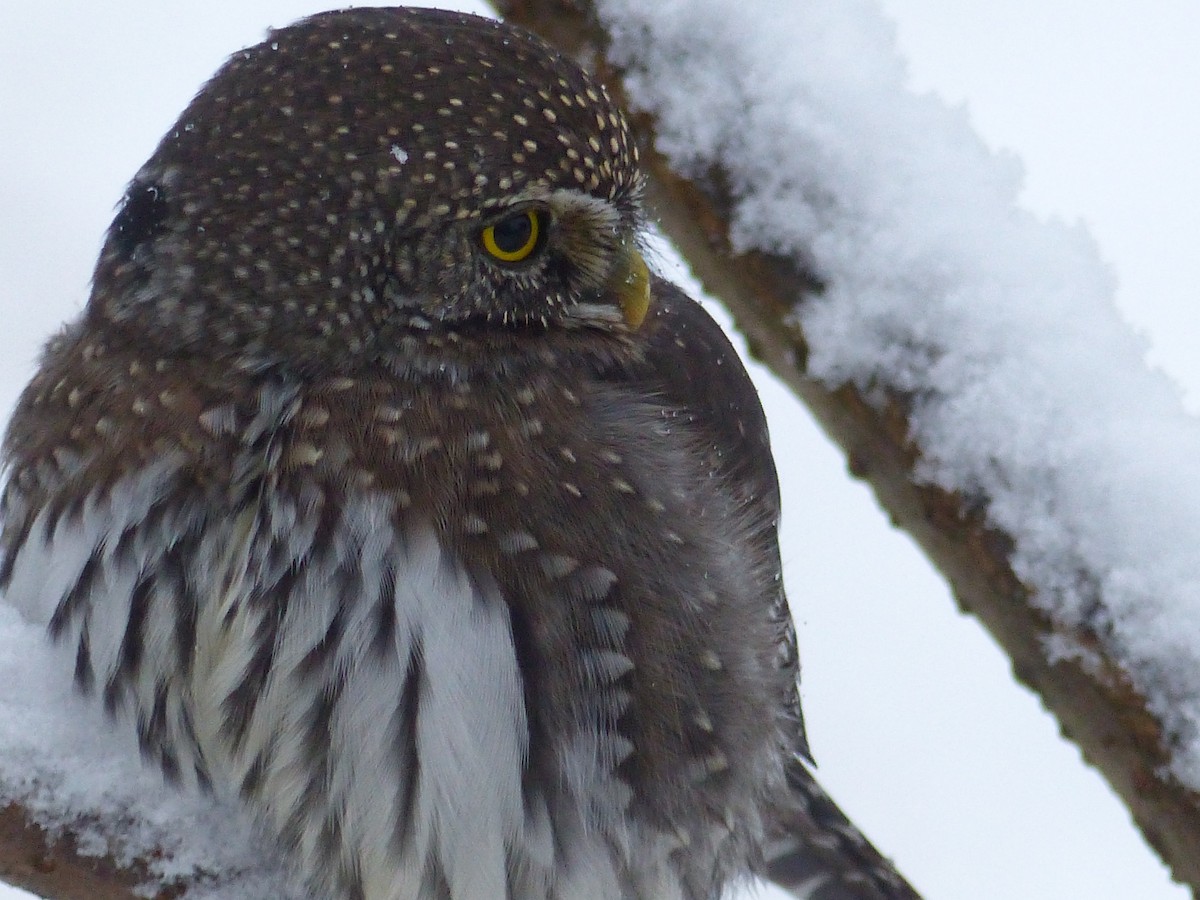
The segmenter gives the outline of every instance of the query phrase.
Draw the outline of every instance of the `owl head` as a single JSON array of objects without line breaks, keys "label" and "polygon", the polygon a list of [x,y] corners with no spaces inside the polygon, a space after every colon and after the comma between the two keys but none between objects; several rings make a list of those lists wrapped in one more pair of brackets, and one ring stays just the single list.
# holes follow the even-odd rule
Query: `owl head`
[{"label": "owl head", "polygon": [[648,274],[638,248],[641,186],[636,146],[621,112],[600,84],[569,59],[528,33],[488,19],[435,9],[356,9],[322,14],[270,33],[266,40],[233,56],[196,96],[130,185],[101,253],[89,315],[93,325],[169,354],[204,354],[240,368],[366,364],[381,346],[394,346],[398,334],[579,328],[626,330],[638,327],[648,304]]}]

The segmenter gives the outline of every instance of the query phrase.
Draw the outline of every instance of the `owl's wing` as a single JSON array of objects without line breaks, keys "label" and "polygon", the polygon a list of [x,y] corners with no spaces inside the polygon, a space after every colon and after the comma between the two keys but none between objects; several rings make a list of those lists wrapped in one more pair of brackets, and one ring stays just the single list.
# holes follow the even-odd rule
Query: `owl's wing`
[{"label": "owl's wing", "polygon": [[644,326],[649,335],[649,362],[665,398],[690,412],[701,421],[704,431],[713,437],[716,452],[723,455],[719,465],[738,490],[753,495],[756,502],[768,505],[772,519],[778,519],[780,504],[778,481],[770,444],[766,419],[755,388],[730,341],[718,325],[699,304],[670,282],[656,278],[653,283],[654,301],[650,318]]},{"label": "owl's wing", "polygon": [[751,545],[744,550],[756,560],[757,584],[747,587],[763,594],[765,612],[772,619],[779,642],[777,665],[792,676],[784,680],[786,695],[780,699],[792,720],[793,752],[808,760],[809,756],[797,691],[799,668],[794,627],[783,586],[778,536],[780,493],[766,419],[755,387],[727,336],[705,310],[673,284],[656,278],[654,288],[653,318],[644,326],[648,332],[648,364],[654,370],[654,387],[666,405],[683,411],[692,432],[705,438],[699,450],[709,475],[721,480],[741,512],[754,523]]},{"label": "owl's wing", "polygon": [[[699,304],[668,282],[656,278],[653,318],[648,323],[649,359],[664,400],[687,411],[711,440],[710,464],[731,486],[740,502],[759,508],[755,514],[770,525],[761,530],[762,552],[777,576],[781,571],[777,527],[780,511],[779,487],[764,414],[755,388],[725,333]],[[766,848],[765,875],[775,883],[808,900],[919,900],[919,895],[825,793],[812,774],[797,690],[782,698],[795,725],[795,741],[787,772],[788,790],[769,813],[775,829]],[[799,673],[795,631],[780,578],[771,578],[766,601],[768,615],[777,620],[780,639],[780,663]]]}]

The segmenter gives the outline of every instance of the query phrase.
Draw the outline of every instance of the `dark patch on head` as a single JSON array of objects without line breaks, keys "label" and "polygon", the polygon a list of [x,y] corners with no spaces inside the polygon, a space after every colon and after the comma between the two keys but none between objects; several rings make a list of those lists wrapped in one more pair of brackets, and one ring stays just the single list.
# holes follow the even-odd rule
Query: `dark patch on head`
[{"label": "dark patch on head", "polygon": [[159,234],[168,212],[168,206],[164,189],[158,184],[139,184],[135,182],[128,190],[110,229],[111,237],[119,253],[126,258],[131,258],[137,249]]}]

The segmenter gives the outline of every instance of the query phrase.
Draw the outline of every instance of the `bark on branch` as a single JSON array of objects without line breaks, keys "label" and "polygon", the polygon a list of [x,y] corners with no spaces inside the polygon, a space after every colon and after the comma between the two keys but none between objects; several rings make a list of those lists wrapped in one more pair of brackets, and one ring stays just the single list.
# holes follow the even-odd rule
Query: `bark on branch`
[{"label": "bark on branch", "polygon": [[[1168,754],[1162,725],[1099,640],[1092,634],[1057,634],[1057,625],[1030,604],[1031,591],[1010,568],[1011,538],[987,526],[978,503],[916,481],[912,472],[923,451],[909,439],[906,396],[893,393],[882,406],[870,404],[854,386],[832,388],[805,375],[806,339],[791,313],[804,294],[820,289],[814,278],[791,259],[754,252],[735,256],[729,237],[730,202],[719,161],[705,182],[682,178],[653,147],[655,119],[638,113],[635,128],[644,139],[643,160],[650,179],[649,204],[665,230],[710,293],[727,305],[754,352],[809,407],[825,431],[844,450],[851,473],[867,481],[894,523],[909,532],[948,581],[962,609],[976,615],[1011,658],[1016,678],[1036,691],[1089,762],[1100,770],[1128,807],[1143,834],[1170,867],[1175,878],[1200,893],[1200,797],[1166,773]],[[592,3],[585,0],[498,0],[493,4],[506,19],[525,26],[599,71],[609,89],[629,107],[619,72],[605,61],[606,37]],[[1058,636],[1094,651],[1092,662],[1048,659],[1045,640]]]},{"label": "bark on branch", "polygon": [[111,855],[83,854],[71,832],[48,833],[26,810],[14,802],[0,808],[0,880],[53,900],[172,900],[182,892],[182,888],[165,886],[152,895],[136,889],[150,878],[146,860],[134,860],[121,864]]}]

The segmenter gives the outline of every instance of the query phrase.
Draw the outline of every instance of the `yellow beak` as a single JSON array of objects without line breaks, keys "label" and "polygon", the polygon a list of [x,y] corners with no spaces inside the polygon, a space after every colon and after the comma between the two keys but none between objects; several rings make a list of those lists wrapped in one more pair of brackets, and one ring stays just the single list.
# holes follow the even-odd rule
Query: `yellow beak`
[{"label": "yellow beak", "polygon": [[619,303],[625,323],[632,330],[637,330],[645,320],[650,306],[650,277],[648,268],[642,256],[635,247],[630,246],[626,252],[626,258],[622,273],[618,276],[616,286]]}]

